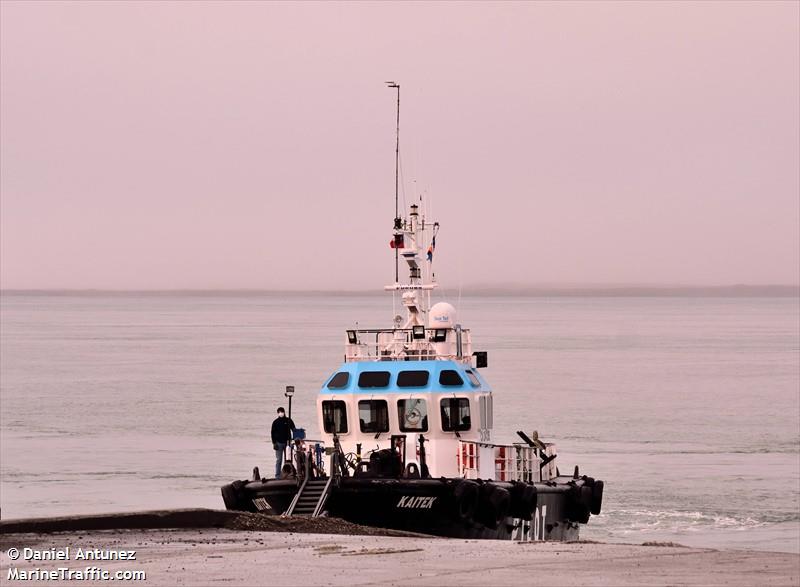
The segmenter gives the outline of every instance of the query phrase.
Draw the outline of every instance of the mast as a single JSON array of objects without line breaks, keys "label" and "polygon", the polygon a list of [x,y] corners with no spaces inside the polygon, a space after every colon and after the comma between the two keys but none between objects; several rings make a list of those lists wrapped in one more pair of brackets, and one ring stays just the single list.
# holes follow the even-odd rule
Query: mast
[{"label": "mast", "polygon": [[[399,192],[399,126],[400,104],[400,85],[393,81],[385,82],[389,88],[395,88],[397,92],[396,123],[396,159],[395,182],[395,206],[394,229],[399,230],[402,225],[401,219],[399,215],[399,202],[398,198]],[[395,247],[395,283],[399,283],[399,250]]]},{"label": "mast", "polygon": [[[431,224],[426,221],[424,215],[420,216],[420,206],[415,203],[411,204],[406,219],[401,218],[399,211],[399,125],[400,103],[400,85],[393,81],[386,81],[387,87],[397,90],[395,169],[395,214],[393,230],[393,239],[390,244],[395,250],[395,280],[393,285],[385,286],[385,290],[393,292],[393,302],[396,294],[400,294],[401,303],[407,309],[407,318],[403,328],[407,329],[413,326],[425,325],[426,317],[430,304],[430,290],[436,287],[435,283],[425,284],[422,272],[421,244],[424,243],[427,230],[433,228],[434,234],[438,231],[438,223]],[[401,255],[409,268],[409,282],[401,285],[399,277],[399,261]],[[435,245],[435,241],[430,244]]]}]

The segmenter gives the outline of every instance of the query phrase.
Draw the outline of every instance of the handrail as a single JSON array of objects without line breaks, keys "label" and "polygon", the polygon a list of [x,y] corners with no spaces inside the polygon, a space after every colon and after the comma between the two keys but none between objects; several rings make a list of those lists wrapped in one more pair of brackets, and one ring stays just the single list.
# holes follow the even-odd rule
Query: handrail
[{"label": "handrail", "polygon": [[[299,489],[296,493],[289,506],[283,515],[292,515],[295,508],[310,478],[310,459],[307,451],[303,450],[302,454],[304,454],[304,470],[303,481]],[[298,455],[302,453],[298,451]]]},{"label": "handrail", "polygon": [[318,517],[328,497],[330,488],[334,476],[329,476],[326,484],[320,497],[313,513],[311,517]]},{"label": "handrail", "polygon": [[306,476],[303,481],[300,488],[296,493],[292,501],[287,509],[282,516],[291,516],[298,502],[300,497],[308,482],[308,476]]},{"label": "handrail", "polygon": [[[398,332],[413,333],[413,328],[376,328],[360,329],[347,329],[357,333],[371,334],[380,333],[393,333]],[[427,331],[444,330],[454,330],[453,327],[431,327],[426,329]],[[469,332],[471,329],[461,329],[462,332]]]},{"label": "handrail", "polygon": [[[364,329],[348,330],[348,341],[345,345],[345,362],[404,359],[423,360],[446,359],[460,361],[471,361],[471,339],[469,329],[461,329],[458,325],[454,327],[426,329],[426,334],[420,338],[416,338],[414,329],[404,328]],[[447,331],[452,335],[439,339],[435,334],[440,331]]]},{"label": "handrail", "polygon": [[[459,356],[455,354],[421,353],[414,352],[413,350],[407,350],[402,353],[403,358],[422,360],[450,360],[458,362],[471,363],[471,356]],[[397,355],[383,355],[379,353],[374,354],[370,353],[365,355],[345,355],[345,362],[366,362],[384,360],[393,360],[400,357]]]},{"label": "handrail", "polygon": [[[479,471],[484,470],[480,463],[481,453],[481,448],[491,448],[492,468],[496,480],[507,481],[537,482],[546,478],[539,463],[543,460],[544,452],[537,447],[517,443],[505,445],[465,440],[460,440],[456,456],[459,475],[468,478],[477,478]],[[547,459],[547,464],[555,458],[554,454]],[[553,445],[545,444],[548,449]]]}]

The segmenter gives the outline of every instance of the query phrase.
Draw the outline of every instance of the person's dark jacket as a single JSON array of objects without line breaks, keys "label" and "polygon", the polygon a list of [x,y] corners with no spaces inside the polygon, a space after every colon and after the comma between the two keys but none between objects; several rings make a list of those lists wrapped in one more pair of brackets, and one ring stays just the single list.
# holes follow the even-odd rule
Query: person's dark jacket
[{"label": "person's dark jacket", "polygon": [[271,431],[271,437],[273,444],[287,444],[291,439],[291,432],[296,428],[293,422],[290,418],[283,416],[275,419],[272,424]]}]

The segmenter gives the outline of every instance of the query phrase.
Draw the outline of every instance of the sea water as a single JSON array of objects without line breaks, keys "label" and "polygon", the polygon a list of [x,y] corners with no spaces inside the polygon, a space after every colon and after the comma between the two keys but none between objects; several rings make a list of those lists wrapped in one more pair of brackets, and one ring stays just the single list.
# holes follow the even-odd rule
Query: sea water
[{"label": "sea water", "polygon": [[[517,441],[515,430],[538,431],[541,438],[556,443],[561,473],[579,471],[605,481],[603,511],[582,528],[582,538],[617,542],[674,541],[688,545],[800,552],[800,302],[793,298],[622,297],[462,297],[458,320],[473,331],[474,349],[489,351],[489,367],[482,372],[494,389],[494,441]],[[275,293],[111,294],[62,294],[4,293],[0,298],[0,506],[3,519],[187,507],[222,508],[220,485],[249,476],[256,464],[265,476],[274,469],[269,430],[278,404],[288,408],[285,385],[295,385],[291,417],[313,438],[317,433],[314,399],[321,383],[342,361],[345,328],[387,327],[393,317],[391,296]]]}]

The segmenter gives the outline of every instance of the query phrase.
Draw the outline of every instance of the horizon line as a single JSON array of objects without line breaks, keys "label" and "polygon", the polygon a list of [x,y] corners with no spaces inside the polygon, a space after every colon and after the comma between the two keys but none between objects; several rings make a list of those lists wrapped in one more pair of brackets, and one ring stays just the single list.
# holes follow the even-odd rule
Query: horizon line
[{"label": "horizon line", "polygon": [[[744,297],[753,296],[776,297],[800,297],[800,284],[772,284],[676,285],[656,284],[647,285],[607,284],[537,285],[503,284],[499,285],[477,284],[469,287],[461,287],[462,295],[476,294],[481,295],[574,296],[624,296],[628,297],[643,296],[711,296]],[[345,289],[293,288],[221,288],[199,287],[195,288],[0,288],[0,295],[102,295],[139,294],[148,295],[237,294],[243,295],[264,294],[323,294],[344,295],[385,294],[386,290],[374,288]],[[441,288],[446,291],[454,288]]]}]

